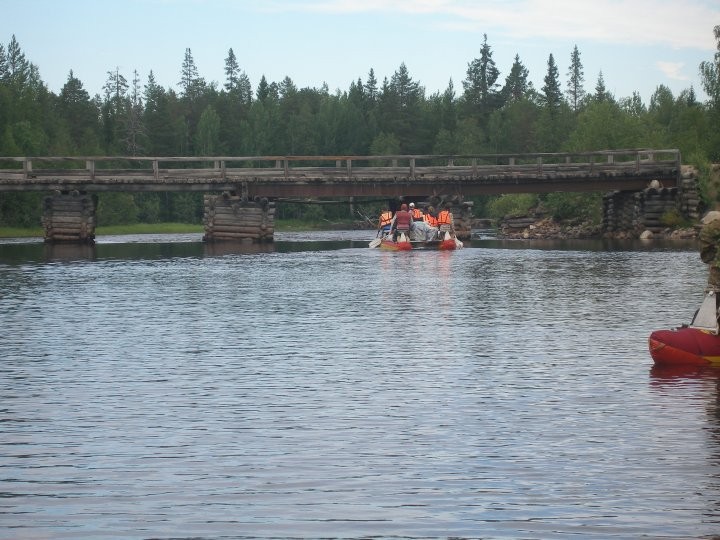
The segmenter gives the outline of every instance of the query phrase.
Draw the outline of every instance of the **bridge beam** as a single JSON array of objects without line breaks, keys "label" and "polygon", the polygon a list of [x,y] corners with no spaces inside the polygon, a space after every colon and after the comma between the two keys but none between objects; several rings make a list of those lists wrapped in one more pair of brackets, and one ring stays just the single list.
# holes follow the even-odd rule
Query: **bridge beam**
[{"label": "bridge beam", "polygon": [[274,238],[274,225],[275,203],[260,197],[250,200],[245,197],[226,192],[220,195],[204,195],[204,221],[205,233],[203,238],[204,242],[229,241],[255,243],[272,242]]},{"label": "bridge beam", "polygon": [[50,196],[45,197],[43,203],[42,221],[45,242],[52,243],[68,243],[93,244],[95,239],[96,213],[97,199],[94,195],[85,194],[75,191],[69,192],[57,192]]}]

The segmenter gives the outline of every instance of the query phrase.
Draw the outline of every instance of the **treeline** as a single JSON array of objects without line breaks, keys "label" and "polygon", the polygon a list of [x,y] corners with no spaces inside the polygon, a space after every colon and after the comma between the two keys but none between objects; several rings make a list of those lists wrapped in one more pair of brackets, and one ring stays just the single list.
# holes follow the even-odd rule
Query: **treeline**
[{"label": "treeline", "polygon": [[[0,45],[0,156],[67,155],[125,155],[138,156],[464,154],[581,151],[632,148],[680,148],[684,161],[703,167],[720,156],[720,25],[713,29],[719,46],[713,58],[698,66],[707,101],[699,102],[692,86],[675,96],[667,86],[659,85],[646,105],[637,92],[621,98],[608,92],[601,71],[589,89],[577,46],[568,55],[564,79],[556,58],[550,53],[541,89],[534,88],[527,69],[517,55],[505,73],[497,66],[485,35],[477,57],[469,61],[465,78],[457,88],[451,79],[445,91],[427,94],[420,81],[414,80],[403,62],[391,76],[379,80],[373,69],[343,90],[330,91],[326,84],[318,88],[298,88],[288,76],[278,83],[262,77],[254,88],[231,48],[224,60],[224,83],[208,82],[200,74],[189,48],[185,50],[177,91],[160,85],[151,71],[143,81],[136,70],[128,77],[118,69],[109,71],[101,93],[92,97],[72,71],[58,95],[48,90],[37,67],[27,59],[14,35],[6,46]],[[102,194],[98,211],[100,224],[168,221],[199,222],[203,215],[201,194]],[[39,215],[39,195],[19,193],[0,197],[0,225],[38,225],[25,222]],[[541,202],[554,213],[592,213],[596,209],[597,195],[546,195]],[[479,200],[480,212],[508,212],[518,205],[538,204],[537,197],[504,197]],[[348,209],[323,206],[309,211],[315,219],[332,219]],[[290,204],[279,207],[280,217],[306,217],[309,208]],[[705,196],[714,200],[715,194],[709,189]],[[27,212],[35,204],[38,211]]]}]

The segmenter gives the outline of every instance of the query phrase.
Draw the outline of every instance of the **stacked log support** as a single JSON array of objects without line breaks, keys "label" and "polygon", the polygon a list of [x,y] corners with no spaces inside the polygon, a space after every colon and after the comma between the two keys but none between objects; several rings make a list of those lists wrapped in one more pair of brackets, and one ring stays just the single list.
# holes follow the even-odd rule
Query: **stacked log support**
[{"label": "stacked log support", "polygon": [[96,196],[76,192],[58,193],[45,197],[43,203],[42,224],[44,228],[45,242],[52,243],[58,243],[65,242],[70,243],[93,244],[95,239],[96,213]]},{"label": "stacked log support", "polygon": [[463,240],[471,238],[473,218],[473,203],[471,200],[466,202],[457,202],[452,205],[450,210],[453,214],[453,221],[456,234],[458,238]]},{"label": "stacked log support", "polygon": [[700,219],[702,201],[700,196],[698,182],[697,172],[694,168],[688,167],[683,167],[680,185],[679,210],[681,214],[694,222]]},{"label": "stacked log support", "polygon": [[670,188],[656,188],[652,187],[643,191],[643,204],[642,223],[643,229],[648,230],[654,233],[662,231],[667,226],[662,217],[669,213],[677,213],[678,209],[678,188],[674,187]]},{"label": "stacked log support", "polygon": [[658,181],[653,181],[648,188],[638,192],[617,191],[606,194],[603,199],[603,230],[610,233],[623,232],[640,232],[648,230],[654,233],[660,232],[668,227],[668,218],[672,219],[676,216],[680,216],[690,221],[698,221],[701,210],[701,202],[698,186],[697,174],[691,170],[684,170],[679,187],[663,187]]},{"label": "stacked log support", "polygon": [[206,195],[204,199],[204,221],[205,233],[203,240],[207,242],[224,241],[239,241],[255,243],[272,242],[274,238],[274,224],[275,204],[266,199],[250,200],[226,192],[221,195]]},{"label": "stacked log support", "polygon": [[642,201],[638,198],[638,194],[633,192],[616,191],[605,195],[603,199],[603,230],[606,232],[616,232],[633,230],[637,227],[641,213]]}]

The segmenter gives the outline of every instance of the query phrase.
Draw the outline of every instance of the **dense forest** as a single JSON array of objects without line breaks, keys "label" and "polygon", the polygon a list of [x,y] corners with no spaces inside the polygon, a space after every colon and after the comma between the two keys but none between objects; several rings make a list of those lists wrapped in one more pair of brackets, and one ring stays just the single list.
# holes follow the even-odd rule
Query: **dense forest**
[{"label": "dense forest", "polygon": [[[718,52],[698,67],[707,102],[699,102],[692,86],[675,96],[665,85],[659,85],[646,105],[637,92],[622,98],[607,91],[602,71],[588,84],[577,45],[568,53],[564,80],[559,61],[550,53],[542,87],[535,89],[519,55],[504,73],[496,64],[487,36],[483,36],[478,57],[468,61],[466,77],[457,88],[452,79],[445,90],[427,95],[420,81],[414,80],[403,62],[391,76],[380,81],[373,69],[349,84],[348,90],[331,92],[325,84],[319,88],[298,88],[289,77],[277,82],[262,77],[254,88],[231,48],[224,60],[225,79],[221,84],[203,79],[188,47],[179,66],[177,90],[163,87],[150,71],[143,80],[137,72],[108,71],[102,95],[91,96],[71,70],[59,94],[51,93],[41,78],[39,68],[27,59],[14,34],[6,46],[0,44],[0,156],[83,155],[152,156],[461,154],[579,151],[634,148],[680,148],[684,160],[707,172],[710,163],[720,161],[720,26],[714,28]],[[198,224],[202,218],[202,194],[101,194],[98,211],[99,224],[174,221]],[[478,200],[476,215],[495,216],[541,203],[557,217],[589,217],[595,212],[600,195],[550,194],[540,198],[533,196],[502,196]],[[38,226],[41,194],[18,193],[0,195],[0,226]],[[282,204],[278,208],[279,218],[335,218],[348,212],[347,206]],[[711,206],[717,198],[715,189],[704,185],[706,201]]]}]

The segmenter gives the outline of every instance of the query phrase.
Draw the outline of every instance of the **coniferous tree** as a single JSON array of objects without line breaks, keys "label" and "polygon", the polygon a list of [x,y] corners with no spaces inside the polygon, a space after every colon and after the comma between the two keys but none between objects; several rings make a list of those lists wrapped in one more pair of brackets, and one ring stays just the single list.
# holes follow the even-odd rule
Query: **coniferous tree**
[{"label": "coniferous tree", "polygon": [[532,90],[532,83],[528,81],[529,73],[528,69],[523,65],[518,54],[516,54],[514,61],[509,74],[506,78],[505,83],[501,92],[503,97],[503,101],[507,102],[511,101],[516,102],[526,98]]},{"label": "coniferous tree", "polygon": [[220,141],[220,118],[212,106],[208,106],[203,112],[200,118],[197,131],[195,148],[198,155],[210,156],[219,154],[221,146]]},{"label": "coniferous tree", "polygon": [[125,135],[123,141],[126,149],[132,157],[138,155],[143,152],[145,145],[144,139],[145,131],[142,120],[143,105],[140,93],[140,79],[137,70],[134,70],[132,84],[130,94],[125,103],[125,110],[123,119]]},{"label": "coniferous tree", "polygon": [[480,50],[480,57],[473,60],[468,64],[467,77],[463,82],[465,103],[472,115],[483,122],[487,121],[492,111],[502,106],[502,97],[499,90],[497,80],[500,74],[492,57],[492,51],[487,42],[487,35],[483,34],[483,44]]},{"label": "coniferous tree", "polygon": [[7,59],[7,57],[4,46],[0,43],[0,82],[6,82],[9,77],[9,69]]},{"label": "coniferous tree", "polygon": [[199,73],[192,55],[190,48],[186,48],[181,70],[181,79],[179,84],[182,89],[182,95],[185,97],[193,98],[198,85]]},{"label": "coniferous tree", "polygon": [[30,74],[30,64],[27,60],[14,34],[8,46],[6,58],[7,71],[7,75],[10,81],[18,89],[27,82]]},{"label": "coniferous tree", "polygon": [[121,150],[123,135],[123,117],[126,106],[126,96],[128,85],[126,78],[119,71],[119,67],[112,71],[107,72],[108,79],[103,87],[105,94],[102,109],[103,132],[106,151],[111,154]]},{"label": "coniferous tree", "polygon": [[576,113],[578,112],[586,93],[583,86],[584,82],[584,77],[583,66],[580,57],[580,53],[576,44],[570,57],[571,61],[568,73],[567,72],[568,79],[566,92],[571,109]]},{"label": "coniferous tree", "polygon": [[559,76],[557,67],[552,54],[550,53],[547,64],[548,67],[546,76],[544,78],[544,84],[542,88],[541,100],[546,108],[550,110],[555,110],[559,108],[562,102],[562,93],[560,89]]},{"label": "coniferous tree", "polygon": [[97,124],[98,112],[88,93],[84,88],[82,82],[76,78],[71,69],[67,80],[60,92],[57,102],[57,109],[69,132],[76,151],[81,150],[87,143],[89,139],[96,139],[98,126]]},{"label": "coniferous tree", "polygon": [[240,70],[239,65],[232,48],[229,48],[228,55],[225,60],[225,71],[226,81],[224,85],[227,92],[231,93],[237,89]]},{"label": "coniferous tree", "polygon": [[612,96],[607,92],[602,71],[600,71],[599,74],[595,89],[595,93],[593,97],[596,101],[602,102],[604,101],[611,100]]},{"label": "coniferous tree", "polygon": [[371,68],[369,72],[367,81],[365,84],[365,93],[369,102],[373,104],[377,101],[378,93],[377,80],[375,76],[374,70]]}]

